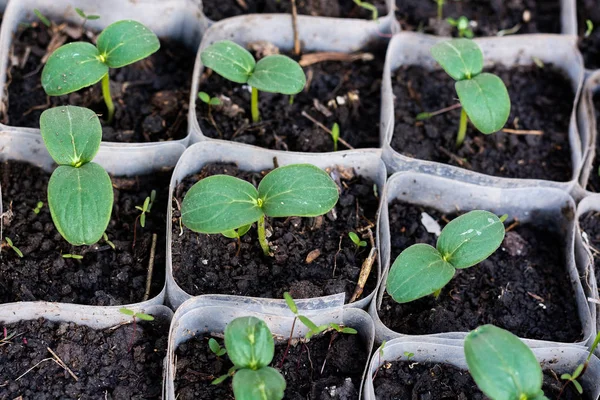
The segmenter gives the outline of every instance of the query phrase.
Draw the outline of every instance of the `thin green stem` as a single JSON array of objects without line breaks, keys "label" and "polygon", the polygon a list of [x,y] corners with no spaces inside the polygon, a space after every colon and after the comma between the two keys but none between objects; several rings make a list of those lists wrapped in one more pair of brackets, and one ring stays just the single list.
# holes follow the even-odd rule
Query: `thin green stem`
[{"label": "thin green stem", "polygon": [[263,251],[265,255],[269,256],[270,254],[270,249],[268,243],[266,239],[265,220],[265,217],[264,215],[259,218],[257,225],[258,227],[258,236],[259,242]]},{"label": "thin green stem", "polygon": [[102,92],[108,112],[107,121],[110,125],[113,119],[115,110],[110,91],[110,87],[109,74],[107,73],[102,79],[101,85],[102,87]]},{"label": "thin green stem", "polygon": [[371,12],[372,14],[372,18],[373,20],[377,20],[378,16],[378,11],[376,7],[376,6],[367,2],[364,2],[360,0],[353,0],[355,4]]},{"label": "thin green stem", "polygon": [[251,113],[253,122],[258,122],[260,118],[259,110],[258,105],[258,89],[252,87],[251,102]]},{"label": "thin green stem", "polygon": [[437,19],[440,20],[443,18],[443,6],[445,2],[444,0],[436,0],[437,4]]},{"label": "thin green stem", "polygon": [[468,117],[464,109],[464,107],[461,111],[460,121],[459,126],[459,128],[456,141],[456,147],[460,147],[464,141],[466,134],[467,129]]}]

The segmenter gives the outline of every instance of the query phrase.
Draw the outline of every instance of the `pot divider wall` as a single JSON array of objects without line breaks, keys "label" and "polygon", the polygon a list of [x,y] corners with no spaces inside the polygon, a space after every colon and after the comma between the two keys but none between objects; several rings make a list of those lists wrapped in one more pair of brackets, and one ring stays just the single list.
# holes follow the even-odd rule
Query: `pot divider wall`
[{"label": "pot divider wall", "polygon": [[[363,387],[363,400],[376,400],[374,386],[372,378],[381,365],[387,362],[399,360],[406,360],[405,351],[415,354],[411,358],[411,362],[434,364],[448,364],[461,369],[468,370],[464,354],[462,340],[452,345],[432,338],[423,342],[419,336],[412,338],[398,338],[387,342],[383,348],[383,357],[379,358],[379,348],[374,352],[369,364]],[[550,368],[558,374],[565,373],[572,373],[578,365],[584,362],[588,354],[585,349],[572,346],[550,346],[532,348],[533,353],[541,364],[543,369]],[[600,395],[600,361],[597,357],[593,356],[586,371],[579,380],[584,389],[585,400],[597,400]]]},{"label": "pot divider wall", "polygon": [[579,105],[579,119],[582,141],[586,144],[586,148],[584,152],[584,159],[581,173],[579,178],[579,182],[583,190],[587,189],[588,182],[591,174],[598,174],[598,171],[594,171],[593,167],[596,156],[596,140],[598,139],[597,122],[593,97],[600,89],[600,70],[594,72],[586,79],[582,94],[581,101]]},{"label": "pot divider wall", "polygon": [[[552,188],[534,187],[510,188],[484,187],[470,183],[457,181],[442,177],[407,171],[394,174],[387,182],[382,198],[379,227],[381,258],[383,273],[376,300],[371,303],[369,311],[375,321],[377,341],[390,340],[399,337],[416,337],[396,332],[385,326],[380,319],[378,313],[386,287],[386,281],[391,262],[391,237],[388,205],[395,199],[421,206],[433,208],[444,213],[477,209],[487,210],[498,215],[508,214],[508,220],[518,219],[520,223],[530,223],[536,225],[543,225],[556,230],[560,234],[565,256],[565,276],[569,281],[576,298],[578,316],[581,322],[583,333],[583,339],[575,344],[586,345],[593,337],[596,322],[592,318],[587,300],[575,262],[574,249],[575,224],[573,220],[575,205],[572,199],[566,192]],[[468,332],[447,332],[418,336],[450,339],[463,339]],[[536,346],[542,343],[554,343],[530,339],[523,339],[531,346]]]},{"label": "pot divider wall", "polygon": [[[308,163],[324,168],[338,165],[353,168],[357,174],[372,179],[381,190],[385,182],[386,172],[378,150],[354,150],[323,154],[313,153],[294,153],[263,149],[236,143],[231,143],[218,140],[195,143],[187,149],[179,161],[172,175],[169,191],[169,198],[173,199],[175,187],[186,177],[200,171],[204,165],[217,162],[228,163],[236,163],[242,170],[257,171],[273,168],[273,161],[276,156],[279,166],[297,163]],[[175,309],[192,296],[183,290],[174,279],[172,259],[172,209],[170,206],[167,216],[167,301]],[[262,304],[266,306],[285,307],[285,301],[281,299],[262,299],[256,298],[248,301]],[[374,293],[364,293],[361,299],[350,305],[354,307],[365,308],[368,304]],[[207,293],[212,299],[234,299],[238,301],[246,301],[241,296],[213,295]],[[333,302],[332,306],[337,305],[341,298],[334,296],[328,296],[337,300],[322,298],[309,299],[313,302]],[[378,267],[373,266],[371,274],[376,273],[380,276],[379,264],[377,259]],[[376,245],[379,249],[379,239],[376,239]],[[342,303],[345,295],[341,293]]]},{"label": "pot divider wall", "polygon": [[380,138],[383,149],[383,159],[390,172],[407,171],[423,172],[482,185],[501,187],[544,186],[554,187],[569,191],[574,188],[582,165],[582,146],[587,145],[586,137],[581,138],[577,127],[575,107],[578,101],[583,82],[584,70],[581,56],[574,45],[574,38],[569,36],[553,35],[517,35],[499,38],[478,38],[474,40],[481,48],[487,65],[515,66],[532,64],[534,57],[546,64],[551,64],[563,71],[570,80],[575,96],[569,126],[569,140],[572,164],[571,179],[567,182],[560,182],[496,177],[437,162],[416,159],[402,155],[391,147],[391,142],[394,132],[394,96],[392,86],[392,73],[404,66],[417,65],[431,70],[439,68],[430,53],[430,48],[437,43],[449,39],[409,32],[401,32],[393,37],[387,49],[382,86],[382,96]]},{"label": "pot divider wall", "polygon": [[[197,335],[216,333],[222,333],[229,322],[237,317],[254,316],[264,320],[275,337],[280,340],[284,340],[289,337],[294,318],[293,314],[287,309],[265,311],[259,306],[239,307],[236,303],[224,302],[219,305],[209,305],[202,296],[188,300],[176,311],[170,328],[166,361],[164,389],[164,399],[175,399],[175,393],[174,380],[176,375],[175,352],[178,346]],[[312,321],[318,325],[332,322],[355,328],[366,347],[364,351],[371,353],[374,341],[374,329],[372,319],[361,309],[339,307],[306,314]],[[307,334],[306,326],[296,323],[294,330],[294,338],[300,338]]]}]

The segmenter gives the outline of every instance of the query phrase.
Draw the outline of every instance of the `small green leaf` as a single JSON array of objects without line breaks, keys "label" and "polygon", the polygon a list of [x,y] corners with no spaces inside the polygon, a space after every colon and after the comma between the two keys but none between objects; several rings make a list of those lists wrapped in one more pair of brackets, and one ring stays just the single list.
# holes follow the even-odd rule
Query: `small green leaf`
[{"label": "small green leaf", "polygon": [[73,106],[61,106],[45,110],[40,117],[40,126],[41,134],[47,149],[54,161],[60,165],[70,165],[76,167],[91,161],[95,156],[99,149],[102,138],[102,128],[98,117],[91,109]]},{"label": "small green leaf", "polygon": [[245,225],[237,229],[238,236],[241,237],[245,235],[249,230],[252,226],[252,224],[247,224],[249,225]]},{"label": "small green leaf", "polygon": [[214,106],[222,104],[221,103],[221,102],[219,98],[211,98],[209,102],[210,105],[214,105]]},{"label": "small green leaf", "polygon": [[143,213],[140,216],[140,224],[143,229],[145,227],[146,215],[147,214]]},{"label": "small green leaf", "polygon": [[307,164],[293,164],[275,169],[265,176],[260,183],[258,189],[259,197],[263,202],[262,208],[267,216],[274,217],[286,217],[290,216],[313,217],[324,214],[331,210],[337,202],[339,196],[337,186],[326,172],[313,165]]},{"label": "small green leaf", "polygon": [[211,383],[213,385],[218,385],[224,381],[230,376],[228,375],[223,375],[218,378],[214,379]]},{"label": "small green leaf", "polygon": [[51,23],[49,19],[42,14],[38,9],[34,9],[34,13],[42,23],[48,27],[51,27]]},{"label": "small green leaf", "polygon": [[340,129],[338,123],[334,123],[331,129],[331,135],[334,142],[337,142],[339,139],[340,133]]},{"label": "small green leaf", "polygon": [[237,239],[239,236],[237,230],[233,229],[232,230],[228,230],[220,233],[224,236],[231,239]]},{"label": "small green leaf", "polygon": [[139,22],[132,20],[121,20],[110,25],[104,29],[97,39],[97,46],[99,53],[104,59],[104,63],[111,68],[118,68],[128,65],[145,58],[154,53],[160,48],[160,42],[156,35],[148,28]]},{"label": "small green leaf", "polygon": [[207,103],[211,102],[210,101],[210,96],[205,92],[199,92],[198,95],[199,99],[204,102]]},{"label": "small green leaf", "polygon": [[124,308],[120,308],[119,311],[121,313],[128,316],[133,316],[135,314],[134,311],[128,309],[123,307]]},{"label": "small green leaf", "polygon": [[357,330],[349,327],[346,327],[342,328],[341,332],[347,334],[356,334],[358,333]]},{"label": "small green leaf", "polygon": [[146,198],[143,205],[142,210],[143,211],[145,212],[149,210],[148,209],[150,201],[150,197],[146,197]]},{"label": "small green leaf", "polygon": [[212,234],[220,233],[251,224],[256,221],[264,214],[257,204],[258,192],[252,184],[234,177],[223,175],[216,175],[201,180],[194,185],[187,193],[182,203],[181,215],[183,224],[190,229],[196,232]]},{"label": "small green leaf", "polygon": [[352,242],[357,245],[360,243],[360,240],[358,236],[355,232],[349,232],[348,235]]},{"label": "small green leaf", "polygon": [[136,317],[141,320],[146,321],[154,321],[154,317],[151,315],[144,313],[136,313],[135,316]]},{"label": "small green leaf", "polygon": [[488,73],[483,73],[469,80],[459,81],[455,83],[455,88],[463,108],[471,121],[478,130],[485,134],[491,134],[503,128],[507,121],[510,113],[510,100],[508,92],[503,82],[498,76]]},{"label": "small green leaf", "polygon": [[234,375],[232,384],[235,400],[280,400],[284,397],[284,393],[286,386],[285,378],[275,369],[271,367],[265,367],[255,371],[247,369],[240,370]]},{"label": "small green leaf", "polygon": [[63,254],[62,257],[66,259],[75,259],[79,260],[83,259],[83,257],[82,255],[72,254]]},{"label": "small green leaf", "polygon": [[420,121],[428,119],[432,117],[432,114],[428,112],[423,112],[418,114],[417,113],[416,120],[419,121]]},{"label": "small green leaf", "polygon": [[483,55],[478,45],[470,39],[454,39],[453,40],[441,42],[433,46],[431,49],[432,56],[452,78],[458,81],[466,79],[470,79],[480,74],[483,68]]},{"label": "small green leaf", "polygon": [[484,260],[497,250],[504,238],[505,230],[504,226],[496,215],[486,211],[476,210],[465,214],[451,221],[442,231],[437,242],[437,249],[441,254],[444,260],[448,262],[453,266],[458,269],[470,267]]},{"label": "small green leaf", "polygon": [[287,56],[281,55],[270,55],[258,61],[252,73],[247,82],[251,86],[261,91],[293,95],[302,91],[306,83],[306,78],[304,72],[298,63]]},{"label": "small green leaf", "polygon": [[213,338],[210,338],[208,343],[209,345],[210,350],[215,354],[216,354],[220,352],[221,348],[220,344]]},{"label": "small green leaf", "polygon": [[12,241],[9,237],[5,237],[5,240],[10,247],[14,246],[13,245],[13,242]]},{"label": "small green leaf", "polygon": [[583,388],[579,382],[575,380],[572,381],[572,382],[576,389],[579,394],[583,394]]},{"label": "small green leaf", "polygon": [[295,302],[289,292],[284,292],[283,296],[289,309],[293,312],[291,313],[297,314],[298,312],[297,306],[296,306]]},{"label": "small green leaf", "polygon": [[91,44],[86,42],[73,42],[60,47],[51,54],[46,63],[42,72],[41,82],[44,89],[48,95],[53,96],[64,95],[94,84],[101,80],[103,76],[108,73],[108,66],[103,63],[100,59],[100,54],[97,48]]},{"label": "small green leaf", "polygon": [[581,374],[585,366],[584,364],[580,364],[575,370],[573,373],[572,378],[573,379],[577,379]]},{"label": "small green leaf", "polygon": [[298,315],[298,319],[311,331],[314,333],[319,332],[320,330],[318,326],[307,317],[302,315]]},{"label": "small green leaf", "polygon": [[527,399],[542,395],[541,389],[542,385],[542,370],[533,353],[519,338],[507,331],[491,325],[485,325],[470,332],[465,339],[464,346],[464,351],[469,370],[479,389],[490,398],[497,400]]},{"label": "small green leaf", "polygon": [[100,19],[100,16],[98,15],[87,15],[87,19],[90,20],[96,20]]},{"label": "small green leaf", "polygon": [[223,40],[212,44],[202,51],[201,56],[201,60],[205,67],[210,68],[223,77],[231,81],[238,83],[247,83],[254,70],[256,63],[252,54],[238,44],[228,40]]},{"label": "small green leaf", "polygon": [[445,261],[437,250],[431,246],[422,243],[411,246],[403,251],[396,259],[390,269],[387,280],[387,291],[397,303],[406,303],[433,293],[444,286],[451,280],[455,273],[455,269],[450,263]]},{"label": "small green leaf", "polygon": [[255,370],[262,368],[270,364],[274,355],[274,340],[268,327],[265,322],[255,317],[243,317],[235,319],[228,324],[225,330],[225,345],[230,359],[234,365],[240,368],[249,368]]},{"label": "small green leaf", "polygon": [[569,380],[571,379],[571,375],[569,373],[565,373],[561,375],[561,379],[565,380]]},{"label": "small green leaf", "polygon": [[87,18],[85,13],[84,13],[82,9],[79,8],[75,8],[76,13],[81,17],[83,18]]}]

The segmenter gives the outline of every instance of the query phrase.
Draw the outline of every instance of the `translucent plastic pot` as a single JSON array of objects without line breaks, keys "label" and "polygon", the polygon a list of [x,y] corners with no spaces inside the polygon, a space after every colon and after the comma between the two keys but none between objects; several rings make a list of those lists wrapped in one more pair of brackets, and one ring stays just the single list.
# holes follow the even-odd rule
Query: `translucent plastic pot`
[{"label": "translucent plastic pot", "polygon": [[[198,335],[217,333],[223,333],[228,323],[237,317],[253,316],[264,320],[277,340],[286,340],[290,334],[294,318],[293,314],[289,310],[271,311],[263,311],[261,305],[257,303],[258,309],[253,305],[244,307],[240,307],[235,303],[216,305],[209,305],[201,296],[187,301],[178,309],[173,318],[169,334],[164,387],[164,399],[175,400],[175,392],[174,381],[176,374],[175,353],[179,345]],[[302,312],[318,325],[333,322],[356,329],[365,346],[364,351],[370,354],[372,350],[374,341],[374,331],[372,319],[363,310],[340,307]],[[307,331],[303,324],[296,324],[294,330],[294,338],[304,337]]]},{"label": "translucent plastic pot", "polygon": [[392,87],[392,74],[402,66],[417,65],[432,70],[437,68],[436,63],[430,53],[430,48],[437,43],[449,39],[409,32],[403,32],[393,37],[388,47],[382,85],[382,97],[380,138],[383,148],[383,159],[390,172],[409,171],[422,172],[486,186],[506,187],[543,186],[559,188],[568,191],[575,190],[582,165],[582,147],[587,144],[587,138],[580,137],[576,119],[576,107],[583,82],[584,72],[582,57],[574,44],[575,38],[570,36],[552,35],[518,35],[503,37],[478,38],[474,41],[482,48],[486,65],[499,64],[506,66],[530,65],[534,57],[546,64],[552,64],[564,72],[571,83],[575,95],[568,132],[571,151],[572,168],[569,181],[564,182],[496,177],[437,162],[416,159],[402,155],[391,147],[391,141],[394,134],[394,97]]},{"label": "translucent plastic pot", "polygon": [[[406,361],[405,351],[415,354],[411,358],[411,362],[433,364],[447,364],[461,369],[468,370],[464,354],[462,340],[456,344],[447,344],[434,339],[423,341],[418,337],[412,338],[400,338],[387,342],[383,348],[383,357],[379,357],[380,348],[373,353],[363,385],[363,400],[376,400],[373,381],[373,377],[380,366],[387,362],[401,360]],[[551,369],[559,375],[563,373],[572,373],[578,365],[584,362],[588,354],[585,349],[572,346],[553,346],[549,345],[544,347],[532,348],[533,352],[543,369]],[[584,388],[584,399],[591,400],[597,400],[600,395],[600,361],[597,357],[593,356],[584,375],[578,380]]]},{"label": "translucent plastic pot", "polygon": [[[595,331],[596,322],[592,317],[580,276],[575,263],[574,248],[575,224],[574,220],[575,205],[568,193],[554,188],[530,187],[510,188],[486,187],[436,176],[413,172],[401,172],[393,175],[388,181],[382,197],[382,204],[380,212],[379,232],[382,268],[384,272],[376,299],[371,303],[369,311],[375,322],[377,341],[389,340],[399,337],[416,337],[391,330],[381,322],[378,312],[386,286],[387,274],[391,264],[391,247],[388,205],[396,199],[413,204],[433,208],[443,213],[481,209],[489,211],[499,215],[508,214],[509,220],[517,219],[522,223],[530,223],[537,226],[544,226],[556,230],[561,238],[564,250],[565,277],[571,286],[576,299],[578,314],[582,326],[583,338],[577,345],[587,345]],[[449,339],[463,339],[468,332],[447,332],[420,336]],[[544,341],[524,339],[531,346],[535,346],[539,343],[551,343]]]},{"label": "translucent plastic pot", "polygon": [[[337,165],[354,168],[357,174],[372,179],[381,189],[386,180],[386,170],[380,158],[380,150],[354,150],[323,154],[317,153],[294,153],[263,149],[252,146],[216,140],[212,140],[194,144],[187,149],[179,161],[173,173],[169,191],[169,198],[172,199],[175,188],[184,178],[201,170],[204,165],[216,162],[235,163],[243,170],[256,171],[273,168],[273,160],[275,156],[280,166],[297,163],[309,163],[322,168],[332,167]],[[167,272],[166,276],[167,286],[167,301],[175,309],[192,296],[184,291],[176,282],[173,275],[172,254],[172,208],[169,208],[167,216]],[[364,293],[361,299],[351,304],[352,307],[365,308],[373,296],[374,293]],[[275,303],[285,305],[284,299],[264,299],[256,298],[251,301],[268,304]],[[236,299],[241,302],[240,296],[216,295],[205,294],[213,298]],[[379,263],[377,259],[377,266],[373,265],[371,274],[377,273],[379,282],[380,272]],[[317,302],[324,298],[311,299]],[[377,237],[376,245],[379,249],[379,241]],[[341,293],[342,303],[345,295]]]},{"label": "translucent plastic pot", "polygon": [[579,180],[581,186],[584,191],[587,187],[589,179],[591,174],[598,174],[598,171],[594,171],[593,167],[596,156],[596,141],[598,140],[597,121],[593,99],[594,95],[600,90],[600,69],[591,74],[586,80],[578,112],[580,129],[586,146],[584,153],[584,161]]}]

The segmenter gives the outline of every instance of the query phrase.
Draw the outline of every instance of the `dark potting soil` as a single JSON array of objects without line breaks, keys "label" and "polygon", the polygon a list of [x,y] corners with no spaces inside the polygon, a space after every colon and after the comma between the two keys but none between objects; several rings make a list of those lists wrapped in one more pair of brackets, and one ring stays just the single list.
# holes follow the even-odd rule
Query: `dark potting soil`
[{"label": "dark potting soil", "polygon": [[[305,344],[300,343],[296,346],[291,346],[282,367],[280,365],[287,346],[287,341],[276,344],[274,358],[271,366],[280,370],[287,383],[284,400],[320,400],[324,399],[357,400],[363,371],[368,355],[358,335],[337,334],[328,350],[332,334],[326,334],[313,338]],[[211,385],[211,381],[226,373],[232,365],[227,357],[218,358],[209,350],[208,337],[197,337],[180,345],[176,351],[177,367],[177,374],[175,378],[176,397],[181,400],[193,400],[233,399],[230,379],[219,385]],[[321,369],[326,358],[326,362],[322,375]]]},{"label": "dark potting soil", "polygon": [[[168,324],[157,321],[149,323],[136,324],[136,328],[131,324],[114,329],[96,330],[71,323],[58,323],[41,319],[6,325],[0,322],[6,333],[16,335],[11,339],[0,344],[0,399],[14,399],[18,398],[42,400],[74,398],[105,399],[155,399],[160,397],[162,386],[162,363],[166,353],[168,330]],[[77,381],[64,369],[53,360],[48,348],[52,350],[77,377]]]},{"label": "dark potting soil", "polygon": [[431,71],[415,66],[399,68],[392,83],[395,97],[395,126],[391,146],[401,154],[419,159],[446,163],[494,176],[567,181],[571,179],[571,157],[568,134],[574,95],[570,82],[560,72],[547,64],[543,69],[533,65],[508,68],[503,66],[495,66],[488,71],[498,75],[506,85],[511,99],[511,111],[506,127],[511,129],[544,131],[542,135],[518,135],[500,131],[490,135],[484,135],[469,124],[465,141],[458,150],[455,145],[460,115],[460,108],[422,121],[417,121],[416,116],[422,112],[432,112],[458,103],[453,79],[441,70]]},{"label": "dark potting soil", "polygon": [[[111,91],[115,108],[115,117],[112,125],[103,124],[103,140],[110,142],[150,142],[180,139],[187,135],[187,114],[191,81],[196,51],[187,48],[178,42],[162,39],[160,50],[143,60],[119,69],[110,69]],[[41,85],[41,74],[49,46],[61,37],[68,43],[75,41],[95,41],[96,34],[89,31],[82,32],[79,26],[66,26],[62,31],[54,33],[42,24],[36,23],[31,27],[20,27],[13,40],[7,82],[8,98],[3,106],[9,113],[3,117],[3,123],[12,126],[39,128],[39,116],[45,110],[56,106],[67,105],[87,107],[102,115],[107,115],[100,83],[73,93],[61,96],[47,96]]]},{"label": "dark potting soil", "polygon": [[[378,371],[374,382],[375,394],[378,399],[420,399],[453,400],[481,400],[488,399],[477,387],[469,372],[447,364],[440,364],[409,362],[402,361],[384,364]],[[560,375],[551,370],[544,370],[543,392],[550,399],[557,399],[564,382],[559,379]],[[561,399],[583,399],[570,384],[562,394]]]},{"label": "dark potting soil", "polygon": [[[286,290],[295,298],[306,298],[345,293],[347,303],[355,290],[362,264],[369,252],[370,245],[357,249],[348,237],[348,233],[373,224],[372,231],[374,236],[378,200],[374,194],[374,183],[369,179],[357,176],[350,176],[351,170],[341,173],[336,169],[334,174],[342,189],[335,211],[316,218],[267,218],[267,228],[273,232],[268,240],[274,253],[273,257],[265,256],[258,242],[255,225],[242,239],[239,254],[237,241],[218,234],[210,235],[195,233],[184,227],[180,232],[180,213],[173,202],[172,256],[174,280],[190,295],[212,294],[225,294],[272,298],[281,298]],[[201,179],[216,174],[224,174],[238,177],[257,185],[267,172],[245,172],[230,164],[208,164],[196,175],[190,176],[177,186],[175,196],[179,204],[191,186]],[[377,265],[373,264],[370,275],[361,298],[372,292],[376,286]],[[306,262],[309,255],[314,258],[315,252],[321,252],[311,263]]]},{"label": "dark potting soil", "polygon": [[[586,234],[590,245],[595,249],[600,250],[600,213],[596,212],[588,212],[579,218],[579,223],[581,228]],[[594,253],[594,263],[596,278],[597,282],[600,288],[600,259],[597,254]]]},{"label": "dark potting soil", "polygon": [[[9,237],[25,256],[21,258],[3,242],[0,255],[0,303],[40,300],[105,306],[129,304],[142,301],[145,291],[153,234],[157,234],[152,281],[150,296],[154,296],[162,290],[164,284],[166,207],[168,188],[171,172],[165,171],[129,178],[112,178],[114,198],[114,204],[111,219],[106,232],[109,240],[116,246],[114,251],[102,238],[96,245],[77,247],[70,245],[58,232],[53,224],[47,202],[47,185],[50,174],[29,164],[9,161],[0,163],[0,176],[2,188],[4,217],[3,222],[3,238]],[[152,190],[156,190],[156,199],[146,219],[145,229],[137,222],[135,246],[132,250],[135,220],[140,213],[134,206],[141,206]],[[62,258],[62,254],[76,254],[85,256],[82,260]],[[45,203],[37,215],[33,211],[39,201]]]},{"label": "dark potting soil", "polygon": [[[271,0],[203,0],[203,12],[210,20],[217,21],[231,17],[245,14],[268,13],[291,13],[292,8],[291,1]],[[298,15],[307,15],[327,17],[355,18],[372,19],[372,12],[356,5],[353,0],[296,0],[297,9]],[[378,10],[379,16],[385,16],[387,12],[385,0],[369,1],[376,6]]]},{"label": "dark potting soil", "polygon": [[[338,123],[340,128],[340,137],[356,148],[379,147],[380,93],[385,51],[380,47],[370,50],[375,58],[370,61],[340,62],[329,61],[316,63],[304,68],[307,78],[307,85],[304,91],[294,96],[293,105],[289,104],[290,97],[286,95],[259,92],[259,101],[261,122],[252,123],[250,112],[250,92],[247,86],[231,82],[208,70],[204,74],[199,88],[212,96],[223,95],[231,99],[232,105],[225,107],[212,107],[211,113],[218,130],[211,123],[206,104],[197,100],[196,110],[202,131],[208,137],[225,139],[272,149],[308,152],[330,152],[334,149],[331,135],[301,114],[305,112],[331,130],[334,123]],[[338,143],[338,150],[347,150],[343,143]]]},{"label": "dark potting soil", "polygon": [[[394,331],[412,335],[448,332],[466,332],[485,324],[493,324],[524,338],[565,342],[573,342],[582,339],[582,328],[579,320],[575,298],[565,266],[564,245],[558,235],[545,229],[527,225],[518,225],[507,233],[503,244],[491,257],[474,267],[458,270],[453,279],[444,287],[438,300],[431,295],[403,305],[396,303],[385,293],[379,315],[383,323]],[[451,220],[456,216],[445,216],[434,210],[395,201],[390,206],[391,260],[395,260],[402,250],[416,243],[426,243],[435,246],[436,237],[425,229],[420,221],[422,212],[429,213],[443,228],[446,220]]]},{"label": "dark potting soil", "polygon": [[[586,189],[593,192],[600,192],[600,139],[596,138],[595,149],[595,155],[594,160],[592,164],[592,168],[589,174],[588,183],[587,181]],[[600,94],[596,94],[593,98],[594,112],[596,116],[597,125],[597,129],[600,128]]]},{"label": "dark potting soil", "polygon": [[[580,38],[579,43],[579,48],[583,56],[586,68],[591,69],[595,69],[600,68],[600,29],[597,28],[600,24],[600,1],[596,0],[577,0],[578,24],[579,34]],[[586,20],[591,20],[593,24],[594,28],[592,32],[588,37],[584,37],[587,29]]]},{"label": "dark potting soil", "polygon": [[517,34],[546,33],[560,33],[561,29],[560,20],[561,7],[560,0],[448,0],[443,7],[443,21],[437,21],[437,5],[435,1],[411,0],[396,0],[396,14],[403,29],[417,31],[445,36],[457,36],[457,29],[450,26],[444,19],[449,18],[457,19],[462,15],[477,24],[471,28],[476,36],[494,36],[501,30],[512,30],[518,27]]}]

